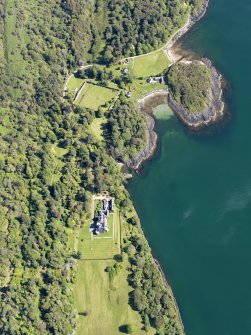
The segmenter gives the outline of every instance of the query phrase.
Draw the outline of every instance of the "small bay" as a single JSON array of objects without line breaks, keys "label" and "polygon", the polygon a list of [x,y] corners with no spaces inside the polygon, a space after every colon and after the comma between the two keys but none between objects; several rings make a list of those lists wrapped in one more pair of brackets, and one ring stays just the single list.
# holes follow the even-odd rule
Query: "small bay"
[{"label": "small bay", "polygon": [[187,335],[251,335],[251,241],[251,93],[251,34],[251,2],[247,0],[211,0],[207,15],[182,40],[182,46],[200,55],[210,58],[226,79],[227,83],[226,101],[229,115],[223,123],[213,127],[206,131],[194,134],[187,130],[163,104],[155,108],[156,128],[159,138],[159,148],[153,159],[146,163],[140,175],[133,178],[128,187],[141,221],[142,227],[154,254],[160,262],[172,287],[179,306]]},{"label": "small bay", "polygon": [[172,111],[168,105],[166,104],[161,104],[154,108],[153,109],[153,113],[154,117],[158,120],[167,120],[173,116],[174,115]]}]

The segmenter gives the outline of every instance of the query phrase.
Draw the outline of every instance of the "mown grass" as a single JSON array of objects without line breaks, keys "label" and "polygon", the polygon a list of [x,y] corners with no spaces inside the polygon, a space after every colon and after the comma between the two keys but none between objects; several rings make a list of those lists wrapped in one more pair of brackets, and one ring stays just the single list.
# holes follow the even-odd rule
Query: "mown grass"
[{"label": "mown grass", "polygon": [[102,141],[103,139],[103,132],[102,128],[106,121],[106,118],[102,117],[103,118],[95,118],[92,122],[90,126],[90,128],[93,133],[97,138],[98,140]]},{"label": "mown grass", "polygon": [[[114,78],[123,77],[122,70],[127,67],[133,78],[132,83],[126,85],[123,89],[119,89],[117,84],[112,81],[108,81],[106,87],[100,86],[97,80],[93,79],[84,80],[72,76],[68,84],[68,91],[72,96],[77,88],[78,90],[84,84],[83,90],[74,102],[76,104],[96,111],[100,106],[111,105],[111,101],[116,98],[120,91],[121,92],[132,91],[132,100],[136,100],[151,92],[160,89],[164,89],[168,86],[164,84],[153,84],[147,83],[147,78],[152,75],[156,75],[163,72],[168,66],[169,62],[165,53],[161,50],[154,53],[138,57],[134,59],[130,58],[128,64],[121,63],[109,67],[108,70],[112,72]],[[90,127],[99,140],[103,140],[102,133],[102,127],[103,119],[95,119]]]},{"label": "mown grass", "polygon": [[104,87],[98,85],[94,85],[89,83],[85,83],[84,87],[77,99],[73,102],[77,105],[94,110],[96,110],[101,106],[105,105],[105,104],[110,102],[111,100],[116,98],[118,92],[112,89]]},{"label": "mown grass", "polygon": [[167,57],[167,56],[163,50],[160,50],[160,51],[134,58],[134,62],[132,68],[133,74],[137,77],[142,77],[147,78],[145,77],[156,75],[163,72],[168,66],[169,65],[169,61]]},{"label": "mown grass", "polygon": [[[142,328],[141,319],[139,313],[133,310],[128,303],[129,293],[132,289],[128,284],[127,279],[128,273],[126,268],[130,265],[126,262],[122,263],[122,268],[111,284],[108,273],[105,270],[107,266],[113,266],[114,261],[105,260],[107,261],[79,261],[76,282],[74,289],[74,296],[75,306],[79,314],[76,335],[117,335],[121,334],[120,327],[128,323],[134,324],[138,329],[133,335],[139,335],[146,334],[150,335],[154,334],[153,329],[147,333],[140,328]],[[82,315],[86,312],[86,316]]]},{"label": "mown grass", "polygon": [[[108,266],[113,266],[116,261],[111,259],[100,260],[84,260],[83,257],[78,262],[78,270],[76,276],[76,281],[73,287],[74,301],[74,306],[78,313],[76,335],[118,335],[123,334],[123,326],[129,323],[134,325],[137,328],[133,335],[152,335],[156,333],[152,327],[147,333],[142,328],[142,321],[139,313],[133,310],[129,303],[129,297],[132,290],[128,283],[129,267],[131,266],[127,260],[120,262],[121,268],[118,274],[113,278],[110,277],[108,272],[105,271]],[[95,240],[92,252],[88,255],[88,247],[91,240],[89,228],[89,221],[86,221],[82,228],[74,230],[75,229],[66,228],[68,232],[70,248],[75,251],[81,251],[83,256],[102,258],[116,255],[121,250],[113,248],[116,244],[110,245],[111,239],[107,239]],[[119,213],[117,208],[115,208],[116,219],[113,223],[117,225],[117,237],[120,241],[120,230]]]},{"label": "mown grass", "polygon": [[74,94],[76,89],[79,89],[83,84],[85,80],[80,78],[78,78],[73,75],[72,76],[69,81],[68,84],[68,91],[70,94]]},{"label": "mown grass", "polygon": [[147,83],[145,79],[135,79],[132,84],[131,83],[130,89],[132,93],[132,98],[136,100],[156,90],[162,89],[166,89],[168,85],[164,84],[159,84],[161,83],[153,84]]}]

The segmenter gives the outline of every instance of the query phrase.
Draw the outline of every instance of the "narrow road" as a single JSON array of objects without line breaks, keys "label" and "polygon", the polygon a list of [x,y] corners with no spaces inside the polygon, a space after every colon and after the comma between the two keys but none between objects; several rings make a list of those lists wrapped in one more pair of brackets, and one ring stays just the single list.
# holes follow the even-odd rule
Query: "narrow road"
[{"label": "narrow road", "polygon": [[[185,24],[172,35],[165,45],[158,49],[148,53],[140,55],[130,57],[126,57],[120,60],[122,62],[126,59],[133,59],[145,56],[154,54],[162,50],[165,51],[166,55],[170,60],[171,61],[169,66],[178,61],[179,59],[172,50],[173,46],[178,39],[183,35],[198,21],[203,17],[205,13],[209,3],[209,0],[203,0],[203,6],[202,12],[198,14],[197,18],[192,18],[190,14]],[[66,94],[68,89],[68,84],[71,78],[78,70],[77,68],[71,75],[70,75],[66,81],[64,88],[63,96],[64,98]],[[95,64],[91,64],[91,65],[82,66],[78,69],[84,69],[92,66]]]},{"label": "narrow road", "polygon": [[[135,58],[139,58],[145,56],[151,55],[156,53],[162,50],[166,52],[166,56],[170,59],[171,63],[169,64],[172,65],[175,61],[171,55],[168,52],[179,37],[185,33],[190,27],[191,22],[190,21],[190,17],[189,17],[185,25],[183,26],[173,34],[166,44],[162,46],[162,47],[158,49],[148,53],[130,57],[126,57],[120,60],[121,63],[127,59],[131,59],[134,61]],[[80,69],[85,69],[90,67],[94,65],[95,64],[89,64],[91,65],[82,66],[80,67],[72,73],[70,75],[67,79],[65,83],[63,94],[63,97],[65,97],[67,93],[68,90],[68,86],[69,82],[76,72]],[[176,36],[179,35],[177,39]]]}]

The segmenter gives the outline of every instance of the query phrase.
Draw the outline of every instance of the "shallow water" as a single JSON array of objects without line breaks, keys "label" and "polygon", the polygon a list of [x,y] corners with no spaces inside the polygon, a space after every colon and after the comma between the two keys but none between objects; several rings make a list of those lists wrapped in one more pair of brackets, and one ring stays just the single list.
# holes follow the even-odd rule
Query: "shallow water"
[{"label": "shallow water", "polygon": [[171,118],[174,114],[173,112],[167,104],[161,104],[154,108],[153,109],[153,113],[154,117],[158,120],[167,120]]},{"label": "shallow water", "polygon": [[153,159],[144,166],[142,175],[135,177],[128,186],[141,220],[143,229],[156,256],[159,260],[172,286],[180,308],[187,335],[251,335],[251,155],[250,151],[251,139],[251,68],[250,64],[251,54],[251,0],[211,0],[207,16],[190,31],[183,40],[183,46],[211,59],[227,80],[231,88],[228,92],[227,103],[231,118],[207,132],[197,134],[189,133],[174,116],[166,116],[162,105],[157,112],[157,120],[156,124],[160,142],[159,150]]}]

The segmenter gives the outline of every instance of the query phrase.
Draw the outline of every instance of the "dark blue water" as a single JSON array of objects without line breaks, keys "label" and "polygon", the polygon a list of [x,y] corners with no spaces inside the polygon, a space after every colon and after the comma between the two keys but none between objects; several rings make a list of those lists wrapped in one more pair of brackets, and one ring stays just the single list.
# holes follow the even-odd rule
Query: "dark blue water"
[{"label": "dark blue water", "polygon": [[207,134],[194,135],[185,130],[175,116],[168,120],[158,120],[157,126],[160,142],[159,152],[145,167],[141,176],[135,177],[128,187],[142,223],[143,229],[155,254],[163,267],[172,286],[180,308],[187,335],[251,335],[251,149],[251,4],[251,0],[211,0],[208,12],[205,18],[192,29],[183,40],[183,46],[212,59],[229,83],[227,98],[227,103],[231,118],[220,126],[214,128]]}]

